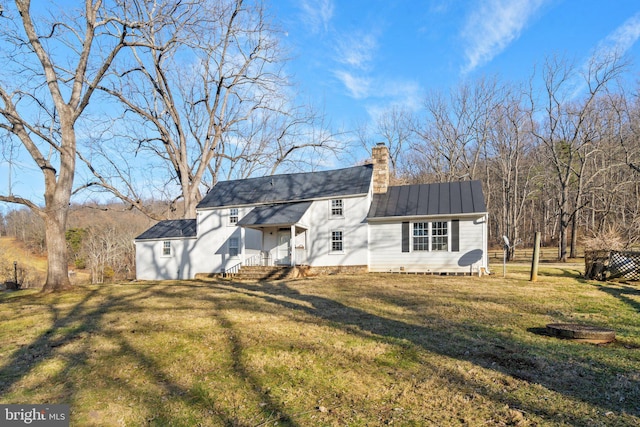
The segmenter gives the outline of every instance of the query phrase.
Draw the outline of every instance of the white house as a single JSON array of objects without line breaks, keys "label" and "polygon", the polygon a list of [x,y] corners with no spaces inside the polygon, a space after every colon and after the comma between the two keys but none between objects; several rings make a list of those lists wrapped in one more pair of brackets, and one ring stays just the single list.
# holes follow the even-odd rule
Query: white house
[{"label": "white house", "polygon": [[198,205],[196,219],[161,221],[136,238],[136,275],[139,280],[189,279],[200,273],[216,273],[235,272],[243,266],[256,265],[308,266],[312,269],[388,272],[472,273],[488,268],[487,245],[487,214],[480,181],[469,181],[399,186],[389,186],[388,149],[383,143],[373,148],[373,164],[328,171],[277,175],[220,182],[215,185]]}]

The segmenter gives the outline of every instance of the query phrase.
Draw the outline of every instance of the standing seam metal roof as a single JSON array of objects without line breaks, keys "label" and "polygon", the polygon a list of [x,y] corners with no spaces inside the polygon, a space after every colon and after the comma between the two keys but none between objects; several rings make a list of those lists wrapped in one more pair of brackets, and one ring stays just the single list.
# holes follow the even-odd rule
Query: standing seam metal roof
[{"label": "standing seam metal roof", "polygon": [[197,208],[203,208],[278,203],[309,200],[321,198],[336,197],[368,193],[370,187],[373,165],[372,164],[336,170],[279,175],[218,182],[208,193],[198,205]]},{"label": "standing seam metal roof", "polygon": [[368,218],[377,218],[407,216],[421,216],[483,213],[487,211],[480,181],[461,181],[455,182],[398,186],[389,187],[387,193],[374,195]]}]

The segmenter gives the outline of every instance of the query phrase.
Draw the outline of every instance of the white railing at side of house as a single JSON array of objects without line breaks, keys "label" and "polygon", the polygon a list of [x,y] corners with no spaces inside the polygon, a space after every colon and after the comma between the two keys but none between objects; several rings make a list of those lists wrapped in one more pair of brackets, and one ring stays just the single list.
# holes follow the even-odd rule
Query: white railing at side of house
[{"label": "white railing at side of house", "polygon": [[262,264],[262,252],[259,253],[254,255],[246,259],[245,260],[242,264],[242,265],[247,266],[261,266]]},{"label": "white railing at side of house", "polygon": [[295,261],[296,265],[303,265],[307,264],[307,253],[305,248],[303,247],[296,247],[295,250]]},{"label": "white railing at side of house", "polygon": [[233,276],[233,275],[237,274],[242,266],[242,264],[244,263],[240,262],[231,267],[225,269],[223,273],[223,277]]},{"label": "white railing at side of house", "polygon": [[265,265],[263,262],[266,259],[268,263],[268,254],[265,259],[263,252],[254,255],[236,264],[231,267],[225,269],[223,275],[224,277],[231,276],[237,274],[240,270],[242,266],[258,266]]}]

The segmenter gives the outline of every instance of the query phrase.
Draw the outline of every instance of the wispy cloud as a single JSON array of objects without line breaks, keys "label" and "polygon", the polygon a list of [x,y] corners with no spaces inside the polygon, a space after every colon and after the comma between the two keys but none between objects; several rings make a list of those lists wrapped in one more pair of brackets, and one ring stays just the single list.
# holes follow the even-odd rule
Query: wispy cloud
[{"label": "wispy cloud", "polygon": [[334,74],[346,88],[352,98],[359,99],[369,98],[370,94],[372,79],[366,76],[359,76],[347,71],[339,70],[334,72]]},{"label": "wispy cloud", "polygon": [[382,115],[388,113],[389,109],[395,107],[412,112],[418,111],[422,104],[423,92],[418,82],[399,79],[394,80],[386,80],[375,85],[379,89],[375,95],[379,98],[365,107],[371,119],[375,122]]},{"label": "wispy cloud", "polygon": [[422,104],[423,90],[418,82],[401,78],[395,79],[386,79],[378,86],[380,89],[378,95],[384,97],[389,100],[391,105],[399,106],[411,111],[415,111],[419,109]]},{"label": "wispy cloud", "polygon": [[466,63],[462,69],[463,73],[467,73],[489,62],[496,56],[502,52],[506,47],[520,36],[522,31],[537,12],[548,0],[492,0],[483,2],[478,2],[479,6],[477,10],[472,11],[461,34],[466,43],[465,53]]},{"label": "wispy cloud", "polygon": [[329,28],[329,24],[333,16],[334,10],[334,5],[333,0],[302,0],[299,4],[300,9],[302,10],[302,14],[301,18],[305,23],[312,33],[316,33],[323,32],[327,32]]},{"label": "wispy cloud", "polygon": [[360,31],[356,31],[348,34],[336,37],[334,59],[337,64],[339,64],[338,69],[333,72],[334,76],[343,84],[352,98],[359,99],[367,98],[371,95],[372,83],[372,78],[370,73],[375,56],[378,47],[377,38],[373,33],[367,33]]},{"label": "wispy cloud", "polygon": [[619,56],[623,55],[637,42],[640,37],[640,13],[638,13],[627,20],[598,44],[594,56],[606,59],[614,55]]},{"label": "wispy cloud", "polygon": [[568,84],[569,89],[567,99],[575,99],[584,94],[589,84],[584,79],[598,68],[608,63],[612,64],[623,57],[628,50],[640,39],[640,13],[637,13],[628,19],[621,25],[599,42],[595,48],[592,55],[582,63],[582,74],[574,77]]},{"label": "wispy cloud", "polygon": [[410,111],[416,111],[421,106],[423,91],[418,82],[399,78],[390,78],[379,76],[360,75],[344,71],[335,71],[334,75],[345,87],[350,97],[359,100],[366,100],[368,104],[366,108],[371,118],[376,118],[379,112],[387,109],[391,106],[396,106],[401,107]]},{"label": "wispy cloud", "polygon": [[336,60],[345,65],[359,69],[367,69],[374,56],[377,46],[377,38],[372,34],[357,33],[339,40],[336,47]]}]

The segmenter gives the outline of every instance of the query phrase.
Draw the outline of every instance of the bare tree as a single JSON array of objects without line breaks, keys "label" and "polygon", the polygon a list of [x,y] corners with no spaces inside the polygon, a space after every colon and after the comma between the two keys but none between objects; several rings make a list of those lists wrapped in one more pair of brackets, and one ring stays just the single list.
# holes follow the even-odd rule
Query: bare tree
[{"label": "bare tree", "polygon": [[82,242],[82,253],[90,272],[91,278],[91,283],[97,284],[104,283],[106,278],[111,278],[115,275],[126,276],[134,267],[132,261],[135,257],[135,249],[133,243],[133,236],[127,226],[119,226],[112,224],[107,225],[95,225],[88,228]]},{"label": "bare tree", "polygon": [[412,112],[405,108],[397,106],[392,106],[379,113],[372,124],[364,123],[360,124],[357,128],[356,133],[361,146],[370,151],[371,147],[380,142],[384,142],[389,150],[389,155],[392,176],[396,179],[400,179],[400,175],[409,175],[413,164],[409,159],[410,156],[409,151],[413,138],[415,138],[415,118]]},{"label": "bare tree", "polygon": [[608,110],[611,116],[607,122],[610,138],[623,150],[624,156],[624,162],[635,172],[640,173],[640,143],[640,125],[638,121],[640,118],[640,105],[638,101],[638,92],[630,96],[624,93],[620,94],[609,94],[608,99]]},{"label": "bare tree", "polygon": [[[254,175],[271,175],[281,171],[309,171],[324,166],[328,156],[333,155],[337,156],[342,150],[345,144],[339,140],[339,134],[332,132],[324,114],[315,110],[312,106],[289,106],[289,99],[282,99],[278,109],[263,109],[250,116],[243,124],[241,132],[236,134],[236,142],[219,150],[225,154],[220,157],[221,162],[216,162],[217,170],[210,170],[210,176],[218,176],[224,172],[227,179],[244,178]],[[209,190],[211,185],[205,181],[205,185]]]},{"label": "bare tree", "polygon": [[[496,203],[492,203],[490,207],[495,214],[494,218],[500,225],[500,232],[508,237],[510,242],[516,242],[522,237],[520,232],[522,223],[522,219],[527,207],[526,203],[533,191],[533,182],[536,176],[535,162],[531,158],[531,154],[534,147],[527,111],[524,106],[521,98],[515,90],[507,91],[500,105],[492,111],[489,129],[490,133],[487,144],[487,181],[493,182],[498,190]],[[516,245],[512,245],[508,255],[509,259],[513,258]]]},{"label": "bare tree", "polygon": [[12,237],[21,242],[31,251],[40,255],[46,250],[46,244],[44,224],[40,216],[26,208],[11,209],[5,217],[6,229],[7,235]]},{"label": "bare tree", "polygon": [[154,180],[177,190],[169,193],[175,207],[181,201],[182,217],[194,217],[196,204],[201,200],[203,190],[215,184],[221,174],[232,175],[258,171],[273,173],[296,153],[334,148],[335,140],[322,129],[318,131],[322,116],[291,106],[287,92],[288,82],[282,68],[284,61],[279,45],[277,28],[272,26],[260,1],[225,0],[197,2],[179,2],[170,10],[162,10],[149,3],[143,11],[148,20],[159,24],[146,26],[143,33],[148,45],[130,50],[130,61],[113,70],[117,77],[100,88],[124,106],[126,113],[117,124],[108,123],[110,138],[120,140],[129,147],[114,153],[96,145],[81,157],[93,175],[93,179],[84,185],[105,189],[131,205],[147,213],[144,200],[150,195],[134,183],[141,178],[134,164],[146,164],[164,176],[155,175]]},{"label": "bare tree", "polygon": [[0,76],[0,129],[17,141],[41,171],[44,184],[44,207],[37,201],[15,194],[0,195],[0,201],[24,205],[38,214],[45,224],[48,258],[48,269],[44,291],[55,291],[69,288],[65,231],[76,166],[77,138],[76,125],[87,107],[98,85],[104,78],[117,55],[127,43],[131,28],[126,19],[128,6],[136,2],[111,2],[105,4],[100,0],[85,0],[82,10],[60,6],[48,12],[52,18],[47,18],[43,10],[33,11],[30,0],[16,0],[14,6],[3,9],[1,31],[4,42],[3,65]]},{"label": "bare tree", "polygon": [[[594,124],[595,112],[594,108],[599,95],[604,94],[627,66],[618,56],[608,56],[601,59],[593,58],[582,72],[565,60],[554,57],[547,60],[542,75],[544,90],[542,100],[538,101],[532,88],[530,92],[531,107],[530,114],[534,136],[543,145],[556,184],[555,199],[558,211],[559,223],[559,259],[566,262],[568,254],[568,231],[575,217],[582,208],[582,196],[585,182],[584,167],[587,158],[594,153],[593,144],[597,138],[598,127]],[[539,114],[544,118],[539,124],[537,118]]]},{"label": "bare tree", "polygon": [[426,119],[416,129],[419,139],[411,148],[417,153],[419,163],[431,169],[431,174],[439,181],[449,181],[463,179],[474,179],[478,173],[485,151],[492,111],[500,103],[500,90],[496,80],[482,79],[473,84],[462,84],[447,98],[438,93],[431,94],[425,101]]},{"label": "bare tree", "polygon": [[584,227],[591,230],[594,235],[601,231],[615,229],[628,245],[638,240],[637,225],[640,220],[640,214],[637,194],[640,188],[638,176],[634,161],[640,157],[640,129],[638,125],[640,110],[635,97],[621,91],[617,93],[608,93],[600,99],[596,108],[599,113],[600,138],[598,142],[599,150],[589,161],[587,168],[593,172],[590,185],[585,191],[584,197],[587,202],[585,209],[588,213],[584,222]]}]

